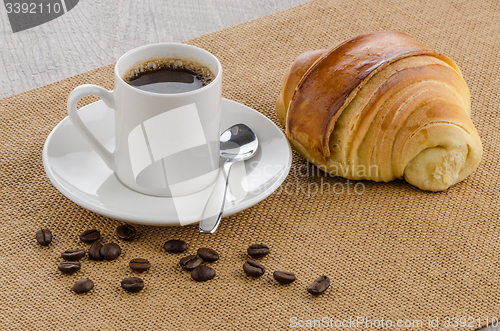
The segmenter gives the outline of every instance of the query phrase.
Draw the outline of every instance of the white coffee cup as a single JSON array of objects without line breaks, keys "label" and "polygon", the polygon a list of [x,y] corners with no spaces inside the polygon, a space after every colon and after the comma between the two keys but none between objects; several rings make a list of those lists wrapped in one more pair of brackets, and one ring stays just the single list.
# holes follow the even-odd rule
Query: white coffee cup
[{"label": "white coffee cup", "polygon": [[[187,195],[200,191],[215,181],[219,168],[219,136],[220,132],[222,67],[217,58],[205,50],[189,45],[171,43],[150,44],[131,50],[122,56],[114,67],[115,89],[110,91],[95,85],[83,85],[74,89],[69,96],[67,105],[69,117],[78,131],[95,150],[123,184],[138,192],[150,195],[171,197]],[[181,59],[195,62],[208,68],[215,75],[215,79],[207,85],[189,92],[170,94],[162,94],[145,91],[129,85],[123,79],[129,70],[141,63],[157,59]],[[108,151],[86,127],[80,118],[76,107],[78,100],[87,95],[99,96],[107,106],[115,110],[115,151]]]}]

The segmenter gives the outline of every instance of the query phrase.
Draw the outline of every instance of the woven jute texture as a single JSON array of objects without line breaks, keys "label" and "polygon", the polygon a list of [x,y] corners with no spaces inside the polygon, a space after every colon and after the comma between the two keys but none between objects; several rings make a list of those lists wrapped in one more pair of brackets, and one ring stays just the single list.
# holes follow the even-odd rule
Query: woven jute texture
[{"label": "woven jute texture", "polygon": [[[116,237],[115,230],[120,222],[100,216],[76,205],[56,190],[45,175],[42,163],[42,147],[49,133],[66,115],[66,100],[71,90],[80,84],[92,83],[113,89],[112,66],[104,67],[0,101],[0,330],[263,330],[291,328],[309,320],[332,318],[331,322],[360,318],[369,319],[374,326],[390,319],[395,329],[398,320],[406,322],[409,329],[429,329],[428,319],[439,319],[439,329],[445,329],[446,317],[466,317],[469,328],[484,326],[487,318],[500,317],[500,229],[499,214],[500,114],[499,109],[500,69],[500,9],[497,1],[410,1],[382,0],[368,1],[320,0],[193,39],[186,42],[204,48],[219,57],[224,69],[223,96],[252,107],[277,123],[274,108],[284,73],[292,60],[306,50],[331,47],[346,39],[362,33],[384,30],[402,30],[437,51],[446,54],[458,63],[471,90],[473,119],[484,145],[484,157],[478,170],[464,181],[441,193],[423,192],[401,181],[388,183],[356,182],[327,177],[295,154],[291,172],[284,184],[277,192],[253,207],[224,220],[215,235],[199,235],[197,226],[169,227],[137,226],[138,238],[132,242],[123,242]],[[117,260],[109,262],[82,261],[82,269],[74,275],[62,275],[57,268],[62,250],[73,248],[89,248],[77,238],[81,231],[93,228],[101,230],[102,242],[119,242],[124,253]],[[222,256],[213,266],[217,274],[213,280],[197,284],[178,266],[179,258],[195,251],[200,247],[212,247]],[[265,276],[251,280],[242,271],[247,246],[256,243],[266,243],[272,252],[260,262],[266,266]],[[151,260],[152,268],[141,276],[146,284],[142,293],[127,294],[120,286],[121,279],[136,274],[129,269],[128,261],[136,256]],[[331,286],[323,296],[312,297],[305,288],[323,273],[331,278]],[[184,239],[189,245],[188,251],[182,255],[168,254],[162,248],[164,242],[174,238]],[[96,286],[88,294],[78,295],[70,290],[75,281],[84,277],[92,279]],[[298,280],[287,286],[280,285],[271,277],[274,270],[292,271]],[[42,227],[51,229],[55,238],[50,246],[42,247],[35,241],[35,232]],[[370,324],[362,323],[358,329],[370,329]]]}]

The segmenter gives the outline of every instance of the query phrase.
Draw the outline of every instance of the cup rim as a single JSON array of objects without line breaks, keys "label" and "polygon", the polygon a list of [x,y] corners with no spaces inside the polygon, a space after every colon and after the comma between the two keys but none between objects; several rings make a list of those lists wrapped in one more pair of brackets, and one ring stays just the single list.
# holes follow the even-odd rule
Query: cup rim
[{"label": "cup rim", "polygon": [[[180,43],[153,43],[134,48],[130,50],[121,56],[115,64],[114,68],[115,80],[117,80],[128,89],[137,93],[142,93],[146,95],[166,97],[183,96],[188,96],[194,94],[200,93],[205,90],[209,88],[222,79],[222,66],[220,62],[216,56],[202,48],[191,45],[184,44]],[[146,48],[153,46],[154,45],[174,45],[180,47],[195,49],[199,50],[215,59],[217,66],[218,72],[214,80],[210,83],[198,89],[191,91],[176,93],[169,94],[165,93],[159,93],[142,90],[134,87],[125,82],[118,72],[118,67],[120,62],[126,57],[131,55],[131,54]]]}]

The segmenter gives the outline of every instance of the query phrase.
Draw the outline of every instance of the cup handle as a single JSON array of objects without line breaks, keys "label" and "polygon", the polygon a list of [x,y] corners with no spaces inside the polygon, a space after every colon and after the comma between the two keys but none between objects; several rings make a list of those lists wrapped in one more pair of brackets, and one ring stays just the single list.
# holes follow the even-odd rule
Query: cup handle
[{"label": "cup handle", "polygon": [[78,114],[77,107],[77,103],[82,97],[92,95],[101,98],[108,107],[114,108],[114,99],[113,92],[95,85],[86,84],[78,87],[73,90],[68,97],[67,108],[70,119],[77,130],[82,136],[91,146],[103,160],[110,169],[114,171],[115,169],[115,164],[113,154],[106,149],[89,130],[85,125]]}]

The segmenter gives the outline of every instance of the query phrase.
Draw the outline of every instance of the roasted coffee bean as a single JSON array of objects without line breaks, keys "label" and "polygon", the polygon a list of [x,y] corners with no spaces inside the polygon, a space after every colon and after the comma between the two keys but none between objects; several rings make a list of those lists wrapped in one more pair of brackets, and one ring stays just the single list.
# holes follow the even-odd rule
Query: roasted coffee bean
[{"label": "roasted coffee bean", "polygon": [[81,233],[79,236],[81,240],[82,241],[86,243],[92,243],[100,239],[100,233],[99,231],[95,229],[90,229],[92,230],[87,230]]},{"label": "roasted coffee bean", "polygon": [[70,249],[61,253],[61,256],[64,260],[69,261],[77,261],[79,260],[85,256],[85,250],[81,249]]},{"label": "roasted coffee bean", "polygon": [[321,294],[325,292],[326,290],[330,285],[330,281],[328,277],[323,275],[316,279],[307,289],[308,292],[316,296]]},{"label": "roasted coffee bean", "polygon": [[188,270],[192,270],[197,267],[202,263],[202,260],[195,255],[190,255],[185,257],[180,260],[180,265],[183,269]]},{"label": "roasted coffee bean", "polygon": [[100,250],[101,255],[104,259],[109,261],[114,260],[119,257],[121,253],[121,249],[119,245],[115,243],[110,243],[103,245]]},{"label": "roasted coffee bean", "polygon": [[180,240],[169,240],[164,244],[164,248],[167,252],[174,253],[179,253],[183,252],[187,250],[187,245],[184,241]]},{"label": "roasted coffee bean", "polygon": [[50,244],[52,240],[52,234],[50,230],[48,229],[39,229],[36,234],[36,238],[39,244],[46,246]]},{"label": "roasted coffee bean", "polygon": [[136,230],[134,226],[127,224],[126,224],[117,227],[116,233],[119,238],[126,241],[131,241],[135,238],[136,234]]},{"label": "roasted coffee bean", "polygon": [[129,263],[130,268],[135,271],[142,272],[149,270],[151,266],[150,262],[146,259],[140,258],[134,258],[136,259],[132,259]]},{"label": "roasted coffee bean", "polygon": [[219,259],[219,255],[215,250],[208,248],[201,248],[197,250],[197,254],[203,261],[208,262],[214,262],[218,260]]},{"label": "roasted coffee bean", "polygon": [[100,250],[103,246],[103,245],[97,242],[92,244],[88,252],[89,258],[92,260],[97,260],[99,261],[103,259],[102,255],[100,254]]},{"label": "roasted coffee bean", "polygon": [[88,292],[89,291],[93,288],[94,285],[92,281],[86,278],[85,278],[76,282],[73,287],[73,291],[79,294]]},{"label": "roasted coffee bean", "polygon": [[252,257],[253,258],[258,259],[263,257],[269,254],[269,249],[266,245],[262,244],[253,244],[255,245],[251,245],[247,250],[248,255]]},{"label": "roasted coffee bean", "polygon": [[214,278],[215,276],[215,270],[212,268],[208,266],[204,265],[199,265],[198,267],[194,268],[191,272],[191,277],[196,281],[201,282],[209,280]]},{"label": "roasted coffee bean", "polygon": [[264,266],[254,261],[249,260],[243,265],[243,269],[245,273],[249,276],[254,277],[258,277],[262,276],[265,272],[265,270]]},{"label": "roasted coffee bean", "polygon": [[81,264],[80,262],[70,261],[68,262],[61,262],[58,267],[58,268],[62,273],[67,274],[72,274],[76,272],[81,269]]},{"label": "roasted coffee bean", "polygon": [[126,278],[121,281],[121,287],[125,290],[129,292],[135,293],[141,291],[144,287],[144,282],[141,278],[135,277],[129,277],[131,278]]},{"label": "roasted coffee bean", "polygon": [[275,271],[273,274],[274,279],[280,283],[283,284],[289,284],[295,281],[296,280],[296,276],[293,273],[289,272],[279,271]]}]

